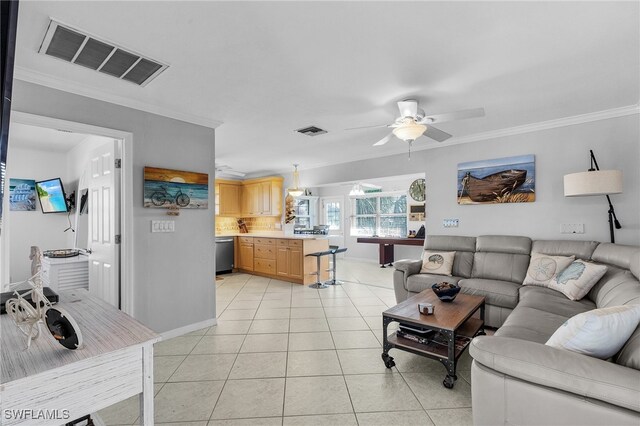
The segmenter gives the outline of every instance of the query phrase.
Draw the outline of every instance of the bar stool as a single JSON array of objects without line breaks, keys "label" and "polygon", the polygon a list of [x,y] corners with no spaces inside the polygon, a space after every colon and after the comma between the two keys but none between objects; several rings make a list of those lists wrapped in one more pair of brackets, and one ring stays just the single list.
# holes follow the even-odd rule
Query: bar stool
[{"label": "bar stool", "polygon": [[347,248],[339,248],[339,246],[331,245],[329,250],[332,256],[332,266],[328,270],[331,274],[331,279],[324,284],[331,285],[341,285],[344,283],[336,279],[336,255],[347,251]]},{"label": "bar stool", "polygon": [[331,254],[331,251],[323,251],[321,252],[316,252],[307,254],[306,256],[311,256],[316,257],[317,265],[316,272],[311,273],[311,275],[316,275],[316,282],[308,286],[311,288],[318,289],[327,288],[327,285],[320,281],[321,275],[321,257],[327,255]]}]

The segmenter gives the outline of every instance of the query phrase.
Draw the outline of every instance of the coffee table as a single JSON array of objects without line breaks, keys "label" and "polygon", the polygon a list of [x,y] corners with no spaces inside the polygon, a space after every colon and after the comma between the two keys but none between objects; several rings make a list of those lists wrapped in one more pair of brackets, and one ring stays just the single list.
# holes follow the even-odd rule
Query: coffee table
[{"label": "coffee table", "polygon": [[[392,368],[395,364],[393,357],[389,356],[389,350],[395,348],[440,361],[447,368],[447,375],[443,381],[443,385],[448,388],[453,388],[454,384],[457,379],[456,372],[457,361],[468,345],[473,337],[484,334],[485,297],[459,293],[453,302],[441,302],[430,288],[420,293],[383,312],[383,349],[382,358],[387,368]],[[393,321],[433,331],[427,339],[421,343],[394,334],[388,337],[388,325]],[[435,307],[433,315],[425,315],[420,313],[418,309],[418,303],[432,303]],[[479,310],[479,319],[472,316]]]}]

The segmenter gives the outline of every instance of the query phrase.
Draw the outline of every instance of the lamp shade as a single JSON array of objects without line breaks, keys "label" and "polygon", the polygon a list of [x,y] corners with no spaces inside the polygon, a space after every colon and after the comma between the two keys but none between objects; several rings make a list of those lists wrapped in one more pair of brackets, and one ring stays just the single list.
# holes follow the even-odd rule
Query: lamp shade
[{"label": "lamp shade", "polygon": [[412,121],[399,127],[397,127],[392,131],[395,136],[404,141],[413,141],[419,137],[425,132],[427,128],[425,125],[416,123]]},{"label": "lamp shade", "polygon": [[569,174],[564,176],[564,194],[566,197],[579,196],[589,196],[613,194],[622,193],[622,179],[623,181],[622,171],[618,170],[596,170]]}]

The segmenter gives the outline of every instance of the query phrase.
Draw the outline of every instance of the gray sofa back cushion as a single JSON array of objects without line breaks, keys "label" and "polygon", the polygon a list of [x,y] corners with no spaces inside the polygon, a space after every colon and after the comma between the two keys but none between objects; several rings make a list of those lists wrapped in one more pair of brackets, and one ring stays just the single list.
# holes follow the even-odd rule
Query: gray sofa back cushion
[{"label": "gray sofa back cushion", "polygon": [[627,270],[631,269],[632,259],[640,251],[640,247],[608,243],[600,243],[593,253],[592,258],[594,261],[611,265],[614,265]]},{"label": "gray sofa back cushion", "polygon": [[528,237],[508,236],[481,236],[476,239],[476,249],[473,262],[472,277],[477,278],[500,280],[520,283],[524,280],[530,259],[531,241]]},{"label": "gray sofa back cushion", "polygon": [[533,242],[531,250],[532,253],[541,253],[552,256],[569,256],[574,255],[578,258],[585,260],[590,260],[593,253],[599,243],[594,241],[578,241],[556,240],[537,240]]},{"label": "gray sofa back cushion", "polygon": [[472,270],[474,253],[476,245],[476,237],[438,235],[430,235],[425,238],[424,250],[445,251],[455,251],[456,253],[452,270],[452,275],[457,277],[470,278]]},{"label": "gray sofa back cushion", "polygon": [[635,277],[639,279],[640,279],[640,250],[638,250],[638,252],[633,255],[631,259],[631,261],[630,270]]}]

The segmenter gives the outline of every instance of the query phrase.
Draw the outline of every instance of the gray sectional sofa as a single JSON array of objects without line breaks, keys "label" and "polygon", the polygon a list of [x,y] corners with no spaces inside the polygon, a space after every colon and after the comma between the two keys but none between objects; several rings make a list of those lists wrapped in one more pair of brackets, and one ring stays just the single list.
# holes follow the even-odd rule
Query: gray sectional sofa
[{"label": "gray sectional sofa", "polygon": [[[456,251],[451,277],[420,273],[421,260],[403,260],[395,262],[394,287],[398,302],[431,286],[434,282],[449,281],[458,283],[464,293],[486,296],[486,325],[498,328],[494,335],[475,337],[470,346],[470,353],[474,359],[472,366],[472,390],[474,423],[478,425],[512,424],[518,425],[565,424],[577,425],[608,424],[640,424],[640,326],[619,353],[610,360],[606,361],[544,345],[550,336],[571,316],[597,308],[640,303],[640,247],[584,241],[543,240],[533,241],[527,237],[511,236],[427,236],[424,248],[428,250]],[[607,272],[581,301],[571,301],[559,292],[543,287],[522,285],[529,264],[530,254],[535,252],[549,255],[570,256],[607,265]]]}]

